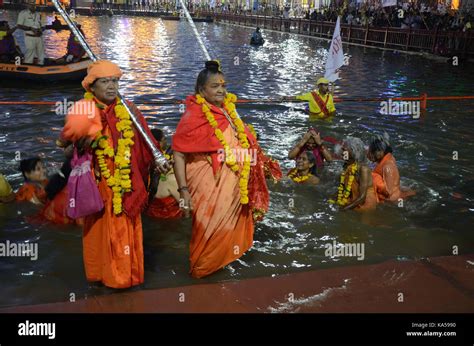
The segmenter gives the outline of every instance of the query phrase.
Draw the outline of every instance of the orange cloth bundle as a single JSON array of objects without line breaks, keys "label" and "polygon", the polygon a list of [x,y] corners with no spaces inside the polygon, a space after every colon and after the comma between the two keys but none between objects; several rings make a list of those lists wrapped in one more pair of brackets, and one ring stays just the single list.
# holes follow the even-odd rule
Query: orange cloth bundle
[{"label": "orange cloth bundle", "polygon": [[62,138],[66,140],[75,142],[76,141],[83,137],[88,137],[95,138],[98,132],[102,130],[102,123],[99,110],[93,101],[84,99],[75,103],[66,117],[66,121],[62,133]]}]

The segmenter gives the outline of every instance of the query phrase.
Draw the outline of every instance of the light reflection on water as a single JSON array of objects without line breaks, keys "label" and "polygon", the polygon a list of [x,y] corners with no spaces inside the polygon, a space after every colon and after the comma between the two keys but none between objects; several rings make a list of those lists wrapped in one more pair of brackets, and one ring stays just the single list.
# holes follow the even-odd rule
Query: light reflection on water
[{"label": "light reflection on water", "polygon": [[[382,206],[378,215],[362,215],[351,212],[337,212],[326,200],[335,190],[340,164],[334,163],[327,167],[320,186],[307,189],[285,181],[277,185],[270,183],[271,205],[267,218],[256,227],[254,247],[240,260],[208,278],[196,281],[188,276],[188,248],[191,226],[190,220],[158,221],[144,218],[146,289],[237,279],[346,265],[373,263],[389,259],[404,259],[451,254],[452,244],[459,244],[464,254],[474,251],[474,236],[468,226],[472,224],[474,190],[472,186],[473,164],[469,154],[473,148],[471,137],[474,127],[472,103],[432,102],[426,115],[418,120],[405,116],[380,115],[377,103],[349,103],[337,104],[340,116],[332,122],[309,123],[301,105],[242,105],[238,110],[244,119],[255,125],[263,149],[279,161],[285,172],[294,165],[285,156],[309,125],[316,127],[326,136],[341,138],[348,135],[357,136],[366,141],[373,132],[387,131],[392,138],[402,177],[402,184],[414,187],[419,193],[402,208]],[[100,56],[116,61],[125,72],[120,85],[122,93],[136,102],[183,98],[193,91],[195,79],[205,60],[186,22],[163,21],[155,18],[131,18],[115,16],[79,18],[93,50]],[[220,59],[231,91],[243,98],[275,98],[309,90],[324,69],[327,42],[277,33],[265,33],[266,44],[258,48],[248,45],[250,30],[231,26],[196,23],[212,56]],[[1,289],[0,306],[67,300],[71,291],[78,297],[114,291],[88,287],[83,275],[80,228],[49,225],[32,225],[24,219],[35,211],[33,206],[0,206],[0,240],[21,241],[39,242],[39,261],[15,258],[2,259],[0,266],[4,280]],[[420,94],[469,94],[472,83],[468,71],[456,70],[421,58],[348,46],[345,53],[351,56],[349,67],[343,69],[335,91],[339,97],[389,97]],[[62,153],[53,145],[63,120],[48,107],[2,106],[0,110],[0,169],[17,188],[22,177],[16,170],[15,152],[19,150],[26,156],[44,154],[48,167],[59,168]],[[41,88],[31,85],[1,88],[1,100],[45,100],[80,99],[82,91],[78,84]],[[173,133],[180,115],[178,106],[140,106],[150,125],[164,128],[168,136]],[[333,242],[365,242],[365,259],[362,263],[353,258],[331,258],[325,256],[325,244]],[[64,54],[68,32],[48,33],[47,54],[58,57]],[[460,150],[459,161],[452,160],[452,150]],[[7,13],[7,19],[14,21],[13,14]],[[461,194],[461,198],[453,198],[453,193]]]}]

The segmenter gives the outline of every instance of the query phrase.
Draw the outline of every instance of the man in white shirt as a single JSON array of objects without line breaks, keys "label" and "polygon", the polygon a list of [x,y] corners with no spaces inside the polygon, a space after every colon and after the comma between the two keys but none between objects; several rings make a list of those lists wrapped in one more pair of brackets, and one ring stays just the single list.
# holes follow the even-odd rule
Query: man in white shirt
[{"label": "man in white shirt", "polygon": [[41,26],[41,17],[40,13],[36,12],[36,5],[35,0],[29,0],[27,4],[27,8],[19,13],[16,27],[25,31],[25,42],[26,50],[24,63],[32,64],[35,57],[37,58],[39,65],[44,65],[44,56],[45,56],[43,39],[42,34],[43,30]]}]

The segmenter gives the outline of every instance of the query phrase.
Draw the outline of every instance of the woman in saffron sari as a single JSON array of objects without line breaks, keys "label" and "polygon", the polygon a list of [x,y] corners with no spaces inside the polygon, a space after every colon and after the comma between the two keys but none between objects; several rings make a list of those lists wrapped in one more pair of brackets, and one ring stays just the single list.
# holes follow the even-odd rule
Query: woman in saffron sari
[{"label": "woman in saffron sari", "polygon": [[392,154],[393,150],[390,144],[388,135],[385,132],[383,136],[378,135],[372,138],[369,146],[368,159],[378,164],[377,165],[372,172],[373,183],[379,204],[385,201],[392,202],[397,202],[400,198],[403,199],[416,194],[414,190],[405,190],[400,187],[400,177],[395,158]]},{"label": "woman in saffron sari", "polygon": [[[128,113],[118,97],[118,82],[122,72],[116,64],[105,60],[99,60],[89,66],[87,75],[81,84],[86,90],[85,99],[77,102],[68,115],[62,134],[62,140],[77,143],[87,143],[82,146],[93,153],[92,171],[96,179],[99,191],[104,203],[104,209],[84,218],[83,239],[83,248],[84,262],[87,280],[92,282],[99,281],[111,288],[126,288],[143,283],[144,279],[142,225],[140,214],[146,206],[147,200],[146,184],[153,159],[152,153],[132,123]],[[134,109],[144,130],[153,138],[144,118],[132,103],[128,105]]]},{"label": "woman in saffron sari", "polygon": [[193,277],[200,278],[211,274],[239,258],[251,247],[253,242],[254,220],[259,220],[268,209],[269,198],[264,171],[262,165],[251,165],[250,151],[254,153],[258,152],[258,144],[255,138],[237,115],[234,104],[236,100],[235,95],[226,92],[225,80],[217,61],[208,61],[205,68],[198,76],[195,89],[195,94],[186,98],[186,113],[182,116],[172,141],[172,147],[174,151],[175,171],[184,210],[188,214],[192,211],[193,220],[190,250],[190,272]]}]

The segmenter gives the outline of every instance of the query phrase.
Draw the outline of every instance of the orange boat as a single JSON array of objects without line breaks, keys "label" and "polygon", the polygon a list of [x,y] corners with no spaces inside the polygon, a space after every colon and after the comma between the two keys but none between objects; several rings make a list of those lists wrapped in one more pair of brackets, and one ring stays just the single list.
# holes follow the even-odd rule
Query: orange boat
[{"label": "orange boat", "polygon": [[0,79],[3,80],[9,79],[10,80],[29,80],[42,82],[70,81],[83,79],[87,73],[87,68],[92,62],[88,57],[77,62],[64,64],[54,64],[42,66],[29,64],[23,64],[17,65],[14,63],[0,63]]}]

